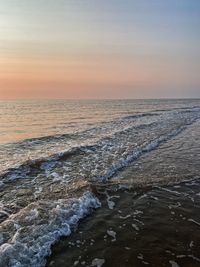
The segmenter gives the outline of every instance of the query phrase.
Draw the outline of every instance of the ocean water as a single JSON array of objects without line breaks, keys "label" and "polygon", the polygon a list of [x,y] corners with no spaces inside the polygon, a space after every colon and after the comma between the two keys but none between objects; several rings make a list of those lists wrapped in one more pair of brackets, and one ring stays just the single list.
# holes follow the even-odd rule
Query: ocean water
[{"label": "ocean water", "polygon": [[87,100],[75,101],[71,100],[41,101],[16,101],[0,102],[0,262],[0,267],[79,266],[173,266],[200,266],[200,117],[200,99],[188,100]]}]

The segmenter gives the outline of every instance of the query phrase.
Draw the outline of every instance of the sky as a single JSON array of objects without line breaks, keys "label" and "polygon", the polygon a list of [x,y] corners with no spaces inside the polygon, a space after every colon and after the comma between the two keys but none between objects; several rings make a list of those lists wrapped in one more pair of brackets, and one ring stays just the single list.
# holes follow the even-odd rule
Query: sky
[{"label": "sky", "polygon": [[165,98],[200,97],[200,0],[81,0],[0,0],[0,99],[27,99],[98,98]]}]

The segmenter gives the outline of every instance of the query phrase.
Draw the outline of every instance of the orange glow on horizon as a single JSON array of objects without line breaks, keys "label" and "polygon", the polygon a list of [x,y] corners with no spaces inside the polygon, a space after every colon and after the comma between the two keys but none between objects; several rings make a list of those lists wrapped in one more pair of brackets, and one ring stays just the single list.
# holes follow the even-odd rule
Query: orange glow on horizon
[{"label": "orange glow on horizon", "polygon": [[[64,97],[69,98],[90,97],[95,97],[94,91],[96,91],[96,95],[98,96],[98,90],[109,90],[109,88],[116,88],[116,92],[128,88],[132,88],[133,92],[139,90],[140,87],[162,87],[162,83],[169,84],[169,80],[173,80],[173,84],[180,85],[180,76],[185,71],[183,70],[177,69],[176,65],[170,68],[165,64],[159,61],[154,69],[148,62],[140,62],[124,61],[116,58],[109,61],[102,59],[97,61],[87,58],[84,60],[48,60],[32,60],[22,59],[21,61],[15,60],[4,60],[4,64],[1,63],[0,68],[0,94],[2,99],[17,98],[47,98],[60,98]],[[188,72],[186,75],[182,77],[182,84],[186,83]]]}]

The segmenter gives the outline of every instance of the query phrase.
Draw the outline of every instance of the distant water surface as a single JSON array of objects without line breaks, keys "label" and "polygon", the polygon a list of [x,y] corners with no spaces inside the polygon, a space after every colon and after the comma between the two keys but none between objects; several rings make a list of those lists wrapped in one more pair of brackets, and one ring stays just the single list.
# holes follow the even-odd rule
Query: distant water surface
[{"label": "distant water surface", "polygon": [[174,109],[174,110],[182,108],[198,106],[199,104],[199,100],[102,100],[98,101],[92,100],[54,100],[46,101],[38,100],[36,101],[0,101],[0,143],[16,142],[24,139],[68,133],[73,133],[78,131],[82,131],[91,127],[96,127],[101,122],[110,121],[118,118],[122,118],[130,114],[130,115],[146,112]]}]

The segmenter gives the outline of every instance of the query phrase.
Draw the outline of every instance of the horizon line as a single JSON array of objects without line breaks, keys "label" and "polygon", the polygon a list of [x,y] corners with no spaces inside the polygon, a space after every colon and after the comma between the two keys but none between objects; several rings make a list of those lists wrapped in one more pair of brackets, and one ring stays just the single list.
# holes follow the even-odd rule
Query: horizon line
[{"label": "horizon line", "polygon": [[156,97],[154,98],[10,98],[0,99],[0,101],[51,101],[49,100],[56,101],[69,100],[73,101],[86,100],[84,101],[93,100],[97,101],[114,100],[188,100],[200,100],[200,97]]}]

